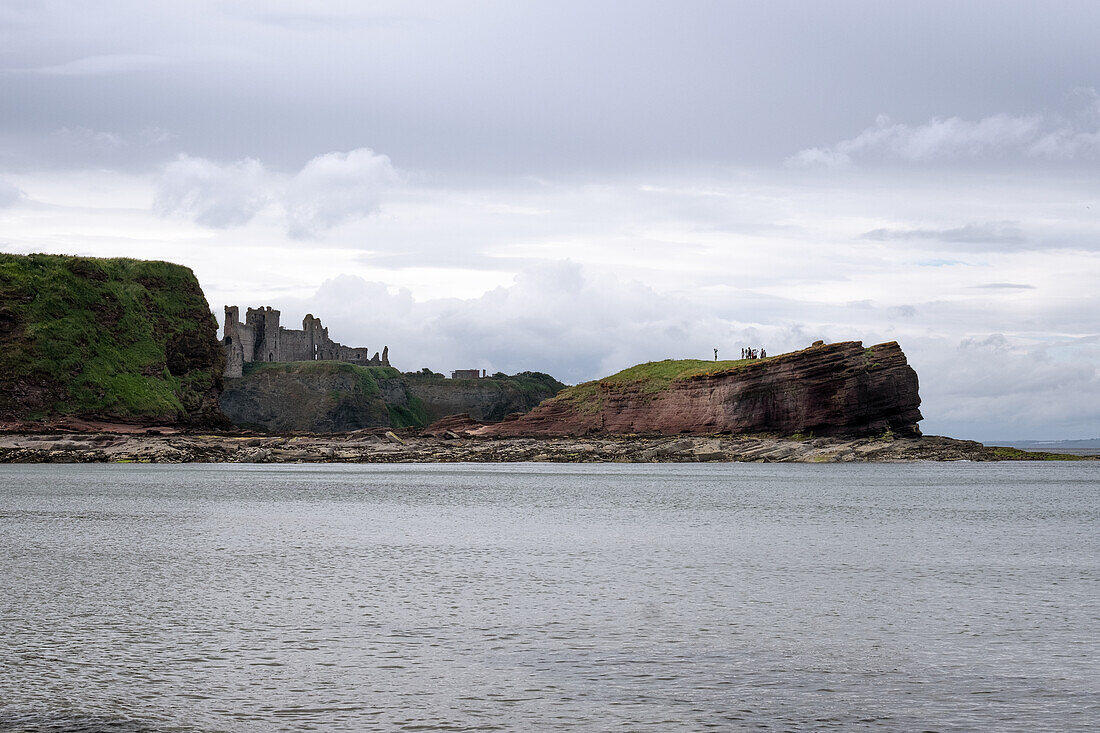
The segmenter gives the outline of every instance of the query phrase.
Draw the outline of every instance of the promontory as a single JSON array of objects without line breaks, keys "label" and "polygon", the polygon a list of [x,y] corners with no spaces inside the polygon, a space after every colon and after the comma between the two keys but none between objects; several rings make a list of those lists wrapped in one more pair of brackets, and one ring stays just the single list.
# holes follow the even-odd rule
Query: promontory
[{"label": "promontory", "polygon": [[227,306],[223,335],[194,274],[186,267],[165,262],[44,255],[0,255],[0,462],[192,462],[597,461],[794,461],[993,460],[1053,457],[920,434],[919,383],[899,344],[817,343],[788,354],[732,361],[666,360],[637,365],[605,378],[568,387],[538,370],[509,375],[457,367],[449,376],[426,369],[403,371],[390,364],[402,355],[337,343],[314,314],[304,314],[301,331],[281,325],[279,312],[269,306],[249,308],[243,320],[236,306]]}]

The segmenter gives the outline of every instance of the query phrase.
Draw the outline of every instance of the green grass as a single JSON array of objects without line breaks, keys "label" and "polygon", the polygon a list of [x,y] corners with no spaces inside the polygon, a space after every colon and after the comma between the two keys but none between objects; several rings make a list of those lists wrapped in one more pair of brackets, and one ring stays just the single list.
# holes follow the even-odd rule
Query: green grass
[{"label": "green grass", "polygon": [[657,361],[636,365],[604,378],[566,388],[554,398],[571,404],[575,409],[584,414],[593,414],[602,410],[604,394],[614,390],[628,389],[643,395],[655,395],[667,389],[674,381],[732,372],[754,364],[766,364],[773,356],[764,359],[711,361],[694,359]]},{"label": "green grass", "polygon": [[[566,386],[551,376],[541,372],[524,371],[513,375],[496,374],[478,379],[477,384],[484,386],[490,385],[502,388],[514,388],[526,393],[558,392]],[[461,388],[466,384],[466,380],[454,380],[446,379],[444,375],[436,373],[416,372],[410,372],[403,375],[409,383],[426,382],[435,385],[453,385],[457,388]]]},{"label": "green grass", "polygon": [[1003,460],[1032,460],[1055,461],[1072,461],[1087,460],[1086,457],[1069,454],[1064,454],[1044,452],[1031,452],[1012,447],[998,446],[993,447],[994,455]]},{"label": "green grass", "polygon": [[200,406],[204,395],[220,383],[223,358],[217,340],[216,323],[191,269],[170,263],[127,259],[102,259],[40,254],[25,256],[0,253],[0,378],[14,388],[0,391],[0,413],[12,416],[88,415],[123,418],[181,419]]},{"label": "green grass", "polygon": [[395,428],[414,427],[426,427],[429,422],[423,402],[416,395],[408,394],[408,407],[386,403],[389,414],[391,427]]},{"label": "green grass", "polygon": [[402,378],[402,373],[393,367],[366,367],[346,362],[323,360],[313,361],[281,362],[249,362],[243,365],[244,376],[265,372],[305,375],[323,375],[354,374],[358,375],[368,394],[377,394],[379,390],[376,379]]}]

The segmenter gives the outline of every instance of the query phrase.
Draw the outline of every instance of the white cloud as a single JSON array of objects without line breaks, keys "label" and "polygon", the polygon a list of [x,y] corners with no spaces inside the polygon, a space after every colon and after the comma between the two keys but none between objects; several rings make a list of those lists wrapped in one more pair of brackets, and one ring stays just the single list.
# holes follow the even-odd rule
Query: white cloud
[{"label": "white cloud", "polygon": [[477,298],[414,300],[407,290],[391,294],[384,284],[346,275],[325,282],[310,299],[285,301],[284,313],[291,321],[308,311],[321,316],[336,340],[377,349],[388,344],[394,364],[408,371],[428,366],[438,371],[469,367],[503,371],[540,370],[572,382],[616,371],[637,362],[674,357],[706,358],[715,345],[732,352],[738,340],[757,336],[748,324],[737,324],[715,314],[704,315],[681,298],[657,292],[638,281],[624,279],[609,281],[574,262],[544,263],[520,272],[511,286],[494,289]]},{"label": "white cloud", "polygon": [[1021,115],[997,114],[972,121],[956,117],[934,118],[922,124],[893,123],[887,115],[880,115],[874,124],[856,136],[828,146],[804,149],[787,159],[787,166],[799,168],[817,167],[840,168],[867,161],[900,161],[918,163],[1004,157],[1058,161],[1096,159],[1100,154],[1100,106],[1092,89],[1078,95],[1087,97],[1087,104],[1071,116],[1046,113]]},{"label": "white cloud", "polygon": [[973,158],[1008,150],[1021,150],[1034,143],[1042,130],[1042,119],[1039,115],[1019,116],[999,114],[976,121],[963,120],[957,117],[934,119],[920,125],[893,123],[884,115],[879,116],[875,124],[855,137],[824,148],[805,149],[788,159],[788,164],[795,167],[825,166],[836,167],[848,165],[861,159],[896,159],[913,162],[921,162],[939,159]]},{"label": "white cloud", "polygon": [[246,159],[227,165],[220,165],[205,159],[181,155],[164,169],[157,187],[154,208],[162,216],[174,214],[184,215],[205,226],[223,228],[245,224],[270,202],[272,197],[270,175],[257,160]]},{"label": "white cloud", "polygon": [[[1100,354],[1072,341],[1100,332],[1096,249],[1095,182],[1056,171],[1022,176],[926,176],[864,171],[847,175],[844,188],[806,186],[802,173],[771,175],[735,171],[722,178],[639,177],[596,184],[556,181],[509,188],[459,189],[402,184],[384,191],[385,216],[369,215],[330,229],[324,242],[307,248],[287,239],[283,203],[293,177],[258,164],[218,165],[199,159],[181,159],[173,168],[180,214],[246,220],[256,206],[246,198],[233,216],[205,204],[226,199],[242,177],[268,197],[251,227],[214,232],[157,218],[145,207],[149,179],[107,171],[10,177],[35,203],[5,214],[5,248],[11,251],[56,251],[169,259],[193,266],[212,305],[274,305],[292,326],[308,311],[320,316],[344,344],[390,348],[394,363],[404,369],[473,367],[510,372],[536,368],[570,382],[606,375],[633,363],[664,358],[736,354],[740,345],[765,346],[771,354],[800,347],[817,340],[900,341],[921,377],[927,432],[973,438],[1049,438],[1094,436],[1100,419],[1082,364],[1100,363]],[[998,370],[998,351],[957,348],[967,338],[980,340],[1001,332],[1011,345],[1012,378],[1003,404],[980,390],[981,371]],[[316,190],[338,185],[321,164],[317,178],[302,176]],[[1064,362],[1074,378],[1059,383],[1057,365]],[[344,155],[327,159],[345,172]]]},{"label": "white cloud", "polygon": [[[920,378],[925,432],[977,439],[1086,437],[1100,421],[1100,339],[1053,333],[962,335],[984,311],[964,303],[931,303],[886,307],[872,300],[840,305],[773,299],[763,308],[750,308],[745,295],[715,298],[706,293],[672,295],[627,278],[609,279],[593,268],[570,262],[542,264],[520,272],[511,286],[497,288],[479,297],[415,300],[409,292],[346,274],[325,282],[310,298],[278,300],[286,322],[294,323],[307,311],[322,318],[335,340],[378,350],[388,344],[393,365],[407,371],[428,367],[446,373],[455,368],[481,368],[493,371],[541,370],[569,383],[600,377],[639,362],[671,358],[710,358],[716,346],[724,359],[742,346],[764,346],[772,354],[803,348],[815,340],[860,340],[868,344],[898,339]],[[760,314],[760,321],[743,320],[748,311]],[[936,335],[928,335],[931,321],[940,324]]]},{"label": "white cloud", "polygon": [[380,210],[382,192],[386,186],[395,182],[397,175],[387,156],[378,154],[367,148],[361,148],[345,153],[334,152],[315,157],[287,182],[282,198],[290,236],[294,238],[311,238],[335,226],[376,213]]},{"label": "white cloud", "polygon": [[252,158],[224,165],[205,159],[181,155],[164,169],[158,182],[154,208],[162,216],[181,215],[207,227],[222,228],[245,225],[271,203],[282,208],[289,236],[296,239],[317,237],[333,227],[378,213],[383,191],[399,178],[388,157],[366,148],[360,148],[344,153],[336,152],[314,157],[297,173],[291,176],[271,171]]}]

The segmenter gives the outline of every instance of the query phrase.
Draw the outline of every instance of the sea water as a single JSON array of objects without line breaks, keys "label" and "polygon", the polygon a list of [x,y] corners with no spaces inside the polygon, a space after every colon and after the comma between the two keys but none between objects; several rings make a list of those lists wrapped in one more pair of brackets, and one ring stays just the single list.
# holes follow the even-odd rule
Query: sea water
[{"label": "sea water", "polygon": [[604,731],[790,730],[1085,731],[1100,727],[1100,463],[870,465],[664,465],[138,466],[0,466],[0,730],[109,731],[431,730]]}]

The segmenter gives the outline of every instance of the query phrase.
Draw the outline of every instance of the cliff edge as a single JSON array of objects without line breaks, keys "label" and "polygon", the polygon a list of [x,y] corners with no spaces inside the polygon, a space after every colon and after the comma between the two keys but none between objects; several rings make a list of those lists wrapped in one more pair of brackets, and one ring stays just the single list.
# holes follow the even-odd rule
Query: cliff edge
[{"label": "cliff edge", "polygon": [[274,432],[338,433],[377,427],[423,427],[444,416],[465,412],[483,422],[499,421],[512,412],[526,412],[565,386],[545,374],[526,372],[512,376],[500,375],[478,379],[449,379],[428,371],[404,374],[391,367],[367,366],[331,360],[293,362],[251,362],[243,365],[241,378],[225,377],[225,388],[218,401],[223,412],[236,426]]},{"label": "cliff edge", "polygon": [[162,262],[36,254],[25,256],[0,253],[0,422],[58,424],[70,420],[117,422],[144,425],[214,426],[226,424],[217,406],[225,357],[217,336],[217,325],[195,276],[188,267]]},{"label": "cliff edge", "polygon": [[406,427],[426,424],[422,405],[409,393],[399,371],[389,367],[368,367],[332,360],[295,362],[253,362],[244,364],[242,378],[225,378],[225,388],[219,399],[222,411],[236,426],[272,432],[336,433],[376,427]]},{"label": "cliff edge", "polygon": [[472,431],[477,435],[492,437],[573,436],[592,434],[762,434],[833,436],[879,435],[890,431],[897,436],[920,436],[918,378],[896,341],[864,348],[860,341],[815,345],[803,350],[764,359],[715,362],[696,360],[669,360],[638,365],[610,377],[570,387],[525,415]]},{"label": "cliff edge", "polygon": [[410,392],[423,402],[427,421],[431,423],[448,416],[464,413],[481,422],[499,422],[512,413],[526,413],[547,399],[552,397],[567,386],[547,374],[528,371],[509,376],[499,373],[488,377],[472,379],[445,379],[442,374],[424,373],[406,373],[404,377]]}]

